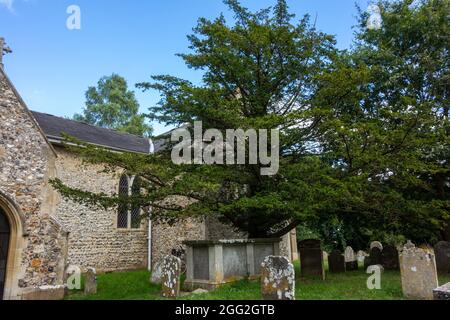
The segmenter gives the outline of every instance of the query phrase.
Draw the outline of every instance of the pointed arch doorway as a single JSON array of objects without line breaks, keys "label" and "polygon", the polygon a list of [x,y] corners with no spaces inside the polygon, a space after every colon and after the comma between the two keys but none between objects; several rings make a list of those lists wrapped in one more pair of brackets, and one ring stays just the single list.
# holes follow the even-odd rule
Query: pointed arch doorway
[{"label": "pointed arch doorway", "polygon": [[11,230],[10,225],[8,219],[4,210],[0,206],[0,300],[3,300],[5,284],[8,258]]}]

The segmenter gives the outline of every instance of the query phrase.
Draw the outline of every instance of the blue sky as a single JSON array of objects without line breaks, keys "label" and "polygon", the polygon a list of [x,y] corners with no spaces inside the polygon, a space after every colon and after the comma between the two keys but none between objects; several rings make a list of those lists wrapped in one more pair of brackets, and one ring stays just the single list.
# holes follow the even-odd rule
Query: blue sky
[{"label": "blue sky", "polygon": [[[231,15],[221,0],[69,0],[0,0],[0,32],[14,52],[4,57],[5,69],[26,102],[30,109],[60,116],[70,116],[84,108],[84,93],[89,85],[95,85],[100,77],[114,73],[118,73],[126,78],[131,88],[135,90],[143,112],[160,99],[157,92],[143,93],[133,88],[135,83],[145,81],[155,74],[169,74],[196,82],[201,79],[199,73],[188,69],[176,54],[187,51],[188,43],[186,37],[191,31],[199,17],[215,18],[222,12],[231,19]],[[291,10],[298,18],[307,13],[317,17],[317,27],[324,32],[336,35],[339,48],[346,48],[350,46],[353,35],[352,27],[356,22],[356,12],[355,3],[366,9],[369,0],[287,0]],[[67,7],[73,4],[81,8],[81,30],[70,30],[66,29]],[[274,4],[275,0],[241,0],[242,4],[251,9],[260,9]],[[163,124],[154,123],[155,133],[161,133],[166,129]]]}]

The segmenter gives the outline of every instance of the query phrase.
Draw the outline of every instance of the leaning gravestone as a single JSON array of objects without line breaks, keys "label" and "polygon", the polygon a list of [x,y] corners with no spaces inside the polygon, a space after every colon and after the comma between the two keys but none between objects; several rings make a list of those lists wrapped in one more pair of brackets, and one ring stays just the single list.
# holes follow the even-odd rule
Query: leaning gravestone
[{"label": "leaning gravestone", "polygon": [[84,292],[86,295],[97,294],[97,283],[96,270],[93,268],[88,268],[86,273],[85,275]]},{"label": "leaning gravestone", "polygon": [[329,255],[328,259],[329,269],[330,273],[339,273],[344,272],[346,271],[345,266],[345,260],[344,255],[339,252],[341,251],[335,250]]},{"label": "leaning gravestone", "polygon": [[161,262],[157,262],[154,266],[152,270],[150,279],[150,283],[155,284],[161,284],[162,272],[162,266]]},{"label": "leaning gravestone", "polygon": [[383,249],[383,244],[382,246],[381,242],[377,241],[373,241],[372,243],[371,241],[370,248],[370,249],[374,249],[372,248],[377,247],[381,252]]},{"label": "leaning gravestone", "polygon": [[399,260],[398,251],[395,246],[390,245],[386,245],[388,246],[385,246],[381,254],[381,264],[385,269],[390,270],[398,270],[399,268]]},{"label": "leaning gravestone", "polygon": [[354,250],[349,246],[347,246],[344,253],[345,261],[346,271],[351,271],[358,270],[358,262],[355,255]]},{"label": "leaning gravestone", "polygon": [[382,251],[376,246],[374,246],[374,247],[370,249],[370,253],[368,257],[367,256],[364,262],[365,269],[367,269],[368,266],[373,265],[381,265],[381,259]]},{"label": "leaning gravestone", "polygon": [[262,295],[264,300],[295,300],[295,277],[294,266],[286,257],[278,256],[267,256],[261,264],[261,285]]},{"label": "leaning gravestone", "polygon": [[450,300],[450,283],[448,283],[444,285],[437,288],[433,290],[434,300]]},{"label": "leaning gravestone", "polygon": [[323,253],[321,247],[321,240],[310,239],[299,242],[300,259],[301,269],[301,277],[313,276],[317,276],[325,280],[325,275],[323,259]]},{"label": "leaning gravestone", "polygon": [[412,247],[409,242],[402,250],[399,255],[402,286],[403,293],[406,298],[413,299],[433,300],[433,290],[438,287],[438,281],[436,267],[435,257],[433,253],[424,251],[423,249]]},{"label": "leaning gravestone", "polygon": [[434,248],[434,252],[436,257],[436,264],[438,272],[443,273],[450,273],[450,242],[442,241],[441,241],[436,244]]},{"label": "leaning gravestone", "polygon": [[164,297],[171,298],[178,297],[180,293],[180,287],[181,265],[181,260],[177,257],[170,255],[163,257],[161,271],[162,269],[161,285],[162,283],[162,294]]}]

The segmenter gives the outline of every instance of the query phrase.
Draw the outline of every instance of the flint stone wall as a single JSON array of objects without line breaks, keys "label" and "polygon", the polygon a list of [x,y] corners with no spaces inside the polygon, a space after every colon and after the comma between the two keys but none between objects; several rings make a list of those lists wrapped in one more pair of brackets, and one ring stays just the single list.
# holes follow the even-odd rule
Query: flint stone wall
[{"label": "flint stone wall", "polygon": [[[64,246],[66,234],[57,221],[53,217],[53,206],[55,193],[48,185],[48,179],[55,176],[55,154],[21,99],[0,67],[0,196],[12,206],[20,209],[23,230],[17,230],[18,243],[19,247],[13,248],[16,255],[13,260],[18,262],[15,269],[8,273],[4,299],[18,299],[25,291],[29,291],[45,285],[62,285],[64,274],[64,261],[65,257]],[[12,287],[7,281],[12,277]],[[7,208],[2,208],[11,216]]]},{"label": "flint stone wall", "polygon": [[[58,200],[56,215],[66,230],[70,232],[68,247],[68,264],[80,266],[84,273],[90,267],[95,268],[98,272],[137,269],[145,268],[147,264],[148,245],[147,240],[147,219],[143,219],[140,229],[117,229],[117,210],[113,209],[105,210],[98,208],[90,208],[84,205],[65,199],[58,194]],[[119,174],[108,174],[99,172],[103,166],[95,165],[83,165],[80,158],[61,147],[55,147],[58,154],[56,164],[58,177],[65,183],[70,186],[97,193],[102,192],[109,194],[117,193],[120,176]]]}]

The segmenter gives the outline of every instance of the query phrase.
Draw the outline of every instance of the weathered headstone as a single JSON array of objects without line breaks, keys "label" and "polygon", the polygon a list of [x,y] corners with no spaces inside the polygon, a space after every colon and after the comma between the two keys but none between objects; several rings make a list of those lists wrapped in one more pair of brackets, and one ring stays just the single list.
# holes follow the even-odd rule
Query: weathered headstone
[{"label": "weathered headstone", "polygon": [[367,253],[361,250],[360,249],[357,253],[357,261],[363,263],[365,259],[368,255]]},{"label": "weathered headstone", "polygon": [[373,265],[381,265],[381,259],[382,251],[376,246],[374,246],[374,247],[370,249],[370,253],[368,257],[367,256],[364,262],[365,268],[366,270],[368,266]]},{"label": "weathered headstone", "polygon": [[388,246],[385,246],[381,254],[381,263],[385,269],[390,270],[398,270],[399,268],[399,260],[398,251],[395,246],[390,245],[386,245]]},{"label": "weathered headstone", "polygon": [[381,242],[377,241],[372,241],[370,245],[370,249],[374,249],[372,248],[376,247],[382,251],[383,249],[383,244],[382,246]]},{"label": "weathered headstone", "polygon": [[436,264],[438,272],[443,273],[450,273],[450,242],[443,241],[439,241],[435,246],[434,250],[436,258]]},{"label": "weathered headstone", "polygon": [[308,239],[310,240],[304,240],[299,243],[300,256],[301,272],[301,277],[314,276],[318,276],[325,280],[325,275],[323,259],[323,255],[320,240]]},{"label": "weathered headstone", "polygon": [[95,294],[97,293],[97,283],[96,270],[93,268],[88,268],[86,274],[85,273],[84,293],[88,295]]},{"label": "weathered headstone", "polygon": [[433,290],[438,287],[438,283],[435,257],[433,253],[427,252],[422,249],[414,247],[411,247],[411,244],[407,244],[400,253],[399,258],[403,293],[406,298],[413,299],[433,300]]},{"label": "weathered headstone", "polygon": [[180,293],[180,287],[181,265],[181,260],[177,257],[170,255],[163,257],[161,270],[162,270],[161,284],[162,286],[162,295],[167,298],[171,298],[178,297]]},{"label": "weathered headstone", "polygon": [[346,271],[351,271],[358,270],[358,262],[355,255],[354,250],[349,246],[347,246],[344,253],[345,263],[346,267]]},{"label": "weathered headstone", "polygon": [[157,262],[154,266],[151,273],[150,279],[150,283],[155,284],[161,284],[162,278],[162,266],[161,262]]},{"label": "weathered headstone", "polygon": [[407,240],[407,242],[402,249],[403,251],[403,248],[412,249],[410,248],[415,248],[415,244],[410,241],[412,240]]},{"label": "weathered headstone", "polygon": [[346,271],[345,266],[345,260],[344,256],[340,251],[336,250],[335,250],[329,255],[328,259],[329,271],[332,273],[337,273],[344,272]]},{"label": "weathered headstone", "polygon": [[448,283],[444,285],[437,288],[433,290],[434,300],[450,300],[450,283]]},{"label": "weathered headstone", "polygon": [[261,285],[262,295],[264,300],[295,300],[295,273],[293,264],[285,257],[277,256],[267,256],[261,264]]}]

